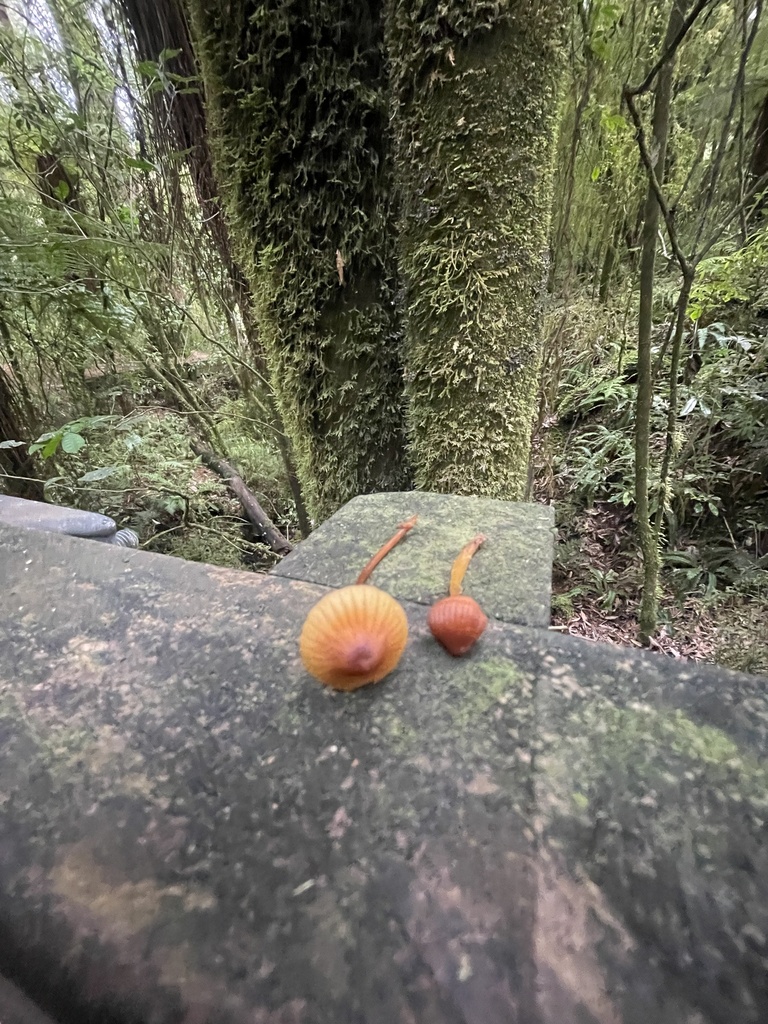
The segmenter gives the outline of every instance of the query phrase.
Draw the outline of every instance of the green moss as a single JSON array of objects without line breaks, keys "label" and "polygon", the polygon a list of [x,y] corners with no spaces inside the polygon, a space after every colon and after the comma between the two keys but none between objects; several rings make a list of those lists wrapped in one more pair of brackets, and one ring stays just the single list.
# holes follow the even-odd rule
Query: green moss
[{"label": "green moss", "polygon": [[591,708],[578,730],[584,739],[582,763],[575,750],[569,749],[566,762],[567,771],[580,777],[587,786],[590,781],[602,785],[604,779],[612,779],[615,786],[619,773],[631,780],[631,788],[645,792],[656,788],[662,792],[701,775],[709,788],[756,798],[763,802],[768,791],[768,772],[751,753],[741,750],[731,737],[716,727],[697,724],[681,710],[648,708],[622,709],[603,704]]},{"label": "green moss", "polygon": [[412,723],[404,719],[401,713],[395,713],[390,716],[382,715],[382,721],[385,735],[392,748],[404,755],[412,755],[418,752],[423,744],[422,734]]},{"label": "green moss", "polygon": [[499,0],[475,0],[449,5],[432,0],[390,0],[387,18],[387,41],[391,59],[397,171],[401,200],[400,265],[407,290],[406,388],[417,487],[426,489],[518,499],[524,495],[539,362],[540,304],[551,197],[551,158],[559,79],[561,34],[568,12],[560,0],[515,5]]},{"label": "green moss", "polygon": [[462,662],[463,671],[454,674],[460,690],[455,699],[446,701],[454,724],[462,734],[500,703],[508,698],[515,703],[526,704],[530,694],[530,682],[511,661],[501,658],[489,658],[484,660],[466,660]]},{"label": "green moss", "polygon": [[[280,410],[295,447],[299,471],[314,515],[323,517],[357,493],[406,486],[400,333],[388,169],[382,33],[374,2],[343,0],[241,0],[223,5],[190,0],[206,91],[217,167],[234,236],[254,291],[258,321]],[[337,267],[337,250],[345,263],[342,285]]]},{"label": "green moss", "polygon": [[[417,756],[426,752],[425,738],[435,727],[435,707],[429,703],[423,704],[424,714],[420,715],[421,705],[417,705],[416,718],[411,705],[407,718],[399,695],[401,686],[423,686],[429,690],[438,690],[442,695],[440,706],[441,729],[455,738],[455,750],[469,749],[475,756],[491,735],[487,727],[492,712],[502,704],[528,708],[530,704],[530,683],[509,660],[497,657],[484,660],[478,647],[472,656],[456,659],[450,658],[430,639],[434,661],[427,671],[415,671],[415,661],[406,654],[408,677],[402,677],[399,683],[391,680],[380,685],[385,687],[376,703],[377,725],[392,748],[404,757]],[[521,710],[520,721],[527,713]]]},{"label": "green moss", "polygon": [[551,600],[551,611],[553,616],[559,616],[567,620],[573,616],[574,612],[574,606],[572,596],[568,593],[564,594],[553,594]]},{"label": "green moss", "polygon": [[[242,0],[222,6],[190,0],[207,94],[218,167],[233,231],[256,296],[259,324],[283,418],[296,448],[299,468],[315,514],[324,515],[358,492],[399,489],[409,483],[404,454],[403,375],[388,123],[390,111],[396,144],[395,171],[401,205],[399,265],[407,285],[406,392],[418,487],[518,499],[524,494],[539,358],[539,304],[551,193],[551,152],[559,69],[559,44],[567,7],[554,0],[515,6],[501,0],[476,0],[448,5],[432,0],[390,0],[385,18],[390,80],[384,71],[384,32],[379,4],[346,0]],[[336,251],[344,258],[344,284],[339,283]]]}]

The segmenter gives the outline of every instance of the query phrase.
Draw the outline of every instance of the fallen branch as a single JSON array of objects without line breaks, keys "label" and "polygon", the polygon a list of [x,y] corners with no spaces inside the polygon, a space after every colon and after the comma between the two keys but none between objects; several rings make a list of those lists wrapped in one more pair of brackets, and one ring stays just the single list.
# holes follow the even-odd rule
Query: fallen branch
[{"label": "fallen branch", "polygon": [[257,534],[275,553],[283,555],[293,550],[293,546],[274,525],[254,495],[245,484],[242,478],[226,460],[217,457],[211,452],[192,442],[192,448],[206,466],[224,479],[230,489],[240,501],[246,516],[253,526]]}]

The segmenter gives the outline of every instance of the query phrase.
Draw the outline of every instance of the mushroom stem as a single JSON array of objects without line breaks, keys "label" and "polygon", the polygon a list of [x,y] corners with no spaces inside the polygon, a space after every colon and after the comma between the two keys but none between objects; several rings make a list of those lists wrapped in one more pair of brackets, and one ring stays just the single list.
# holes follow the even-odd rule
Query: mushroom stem
[{"label": "mushroom stem", "polygon": [[483,534],[478,535],[463,548],[455,560],[453,564],[450,577],[449,592],[450,596],[457,596],[461,594],[462,582],[470,561],[474,554],[487,538]]},{"label": "mushroom stem", "polygon": [[392,538],[385,544],[380,549],[370,560],[361,572],[356,581],[356,584],[365,584],[373,571],[379,563],[406,535],[416,524],[418,516],[414,516],[400,524],[398,530]]}]

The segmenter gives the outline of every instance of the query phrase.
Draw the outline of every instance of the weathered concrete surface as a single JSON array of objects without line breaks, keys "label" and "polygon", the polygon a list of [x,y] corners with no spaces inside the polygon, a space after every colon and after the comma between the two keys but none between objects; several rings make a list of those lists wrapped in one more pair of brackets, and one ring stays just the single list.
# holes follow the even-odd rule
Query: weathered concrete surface
[{"label": "weathered concrete surface", "polygon": [[57,1024],[51,1017],[44,1013],[15,986],[0,975],[0,1023],[5,1024]]},{"label": "weathered concrete surface", "polygon": [[18,498],[0,494],[0,524],[50,532],[55,532],[77,537],[101,540],[110,538],[117,530],[116,523],[110,518],[101,514]]},{"label": "weathered concrete surface", "polygon": [[473,558],[464,582],[464,592],[479,600],[488,615],[510,623],[544,626],[549,625],[554,528],[554,510],[547,506],[417,492],[406,492],[358,496],[325,522],[275,568],[274,574],[334,587],[352,583],[372,555],[394,533],[400,521],[417,513],[418,524],[376,569],[371,581],[399,599],[430,605],[447,593],[451,564],[463,546],[478,533],[486,534],[488,541]]},{"label": "weathered concrete surface", "polygon": [[768,1019],[768,862],[766,858],[768,701],[761,680],[629,654],[494,621],[468,659],[453,660],[429,637],[422,605],[406,605],[413,632],[399,669],[383,683],[350,695],[331,693],[304,675],[296,644],[304,614],[324,590],[304,582],[241,574],[55,536],[0,529],[4,585],[0,593],[0,967],[66,1024],[327,1024],[757,1024]]}]

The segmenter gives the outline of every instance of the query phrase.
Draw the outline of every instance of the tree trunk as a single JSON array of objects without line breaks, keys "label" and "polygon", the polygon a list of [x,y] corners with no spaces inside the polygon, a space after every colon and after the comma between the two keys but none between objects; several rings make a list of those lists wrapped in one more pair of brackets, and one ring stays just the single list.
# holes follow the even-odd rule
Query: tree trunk
[{"label": "tree trunk", "polygon": [[[585,7],[582,3],[579,7],[581,41],[584,58],[584,76],[575,106],[568,155],[568,162],[564,173],[557,176],[556,181],[565,183],[565,198],[560,205],[559,216],[555,223],[554,240],[551,249],[551,263],[548,276],[547,291],[551,293],[554,289],[560,258],[564,254],[567,264],[566,276],[569,286],[573,267],[573,255],[570,236],[572,210],[575,189],[577,160],[582,131],[582,121],[590,100],[596,71],[595,59],[591,47],[591,34],[590,17]],[[571,60],[577,68],[574,44],[571,51]]]},{"label": "tree trunk", "polygon": [[[639,620],[641,641],[647,642],[656,628],[658,613],[658,579],[660,560],[657,538],[651,524],[649,504],[650,426],[653,386],[651,340],[653,321],[654,272],[660,211],[657,198],[649,182],[645,204],[641,243],[640,295],[638,331],[638,379],[635,450],[636,524],[643,557],[644,581]],[[652,123],[652,152],[655,156],[654,169],[658,180],[663,185],[675,60],[670,58],[661,69],[656,82]],[[675,0],[670,15],[662,52],[666,52],[680,30],[684,21],[689,0]]]},{"label": "tree trunk", "polygon": [[695,277],[695,266],[689,272],[684,274],[682,287],[678,298],[674,324],[669,375],[669,392],[665,446],[659,480],[658,501],[655,519],[654,534],[657,550],[659,548],[669,494],[669,484],[673,459],[678,454],[677,449],[678,432],[677,425],[679,408],[678,393],[678,381],[688,307]]},{"label": "tree trunk", "polygon": [[536,0],[507,5],[476,0],[447,4],[431,0],[389,0],[386,10],[388,51],[391,63],[396,166],[401,203],[399,254],[407,295],[406,383],[416,484],[423,489],[521,499],[525,492],[540,356],[541,297],[546,277],[546,251],[552,194],[551,168],[563,32],[569,7],[560,0]]},{"label": "tree trunk", "polygon": [[[750,165],[750,179],[751,193],[757,197],[762,191],[768,192],[765,185],[765,177],[768,173],[768,93],[766,93],[754,126],[754,142]],[[764,196],[753,211],[752,217],[754,224],[759,224],[762,212],[766,205],[766,200]]]},{"label": "tree trunk", "polygon": [[[213,173],[203,89],[175,92],[164,91],[152,93],[148,98],[154,122],[154,131],[159,149],[183,152],[207,229],[227,274],[233,298],[240,311],[251,351],[258,370],[266,379],[269,375],[252,313],[252,295],[242,270],[234,258],[229,230],[221,208],[218,184]],[[182,0],[156,0],[151,5],[139,0],[120,0],[123,13],[130,27],[137,56],[142,61],[155,61],[164,50],[179,50],[170,61],[174,73],[190,79],[198,73],[190,28]],[[302,534],[307,537],[311,527],[296,469],[293,453],[271,390],[267,384],[265,398],[277,443],[294,500]],[[256,383],[248,378],[241,383],[246,394]],[[233,318],[228,316],[228,325],[234,336],[236,332]],[[164,172],[171,170],[178,177],[178,165],[172,163]],[[178,179],[174,188],[182,188]]]},{"label": "tree trunk", "polygon": [[388,174],[383,42],[376,0],[233,0],[225,5],[189,0],[208,103],[214,155],[238,255],[253,288],[256,315],[279,408],[296,453],[298,469],[312,513],[321,519],[357,493],[404,488],[409,480],[405,459],[400,332],[398,325]]}]

